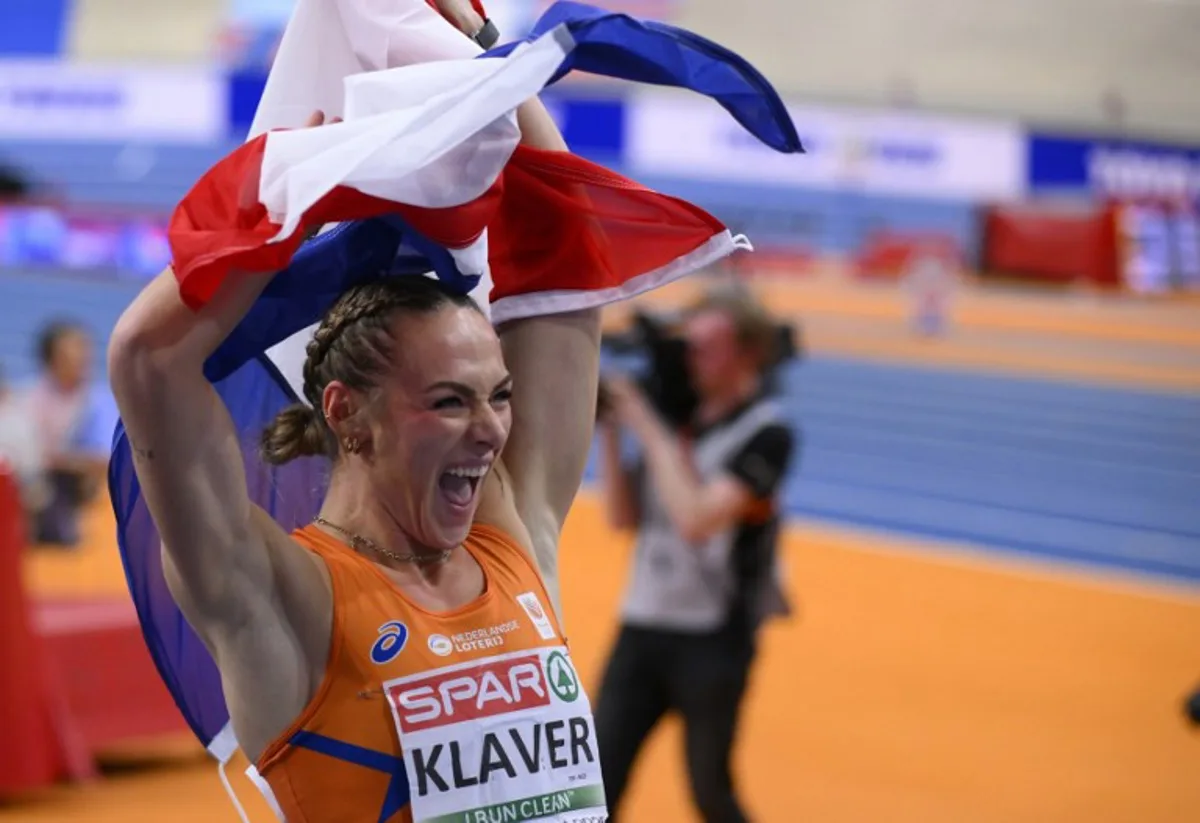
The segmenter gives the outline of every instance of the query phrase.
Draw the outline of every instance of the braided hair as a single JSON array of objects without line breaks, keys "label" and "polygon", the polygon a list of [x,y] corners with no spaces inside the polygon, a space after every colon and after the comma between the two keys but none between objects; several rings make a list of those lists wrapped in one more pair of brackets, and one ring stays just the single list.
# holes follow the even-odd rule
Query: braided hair
[{"label": "braided hair", "polygon": [[387,278],[352,287],[328,310],[307,346],[303,374],[303,392],[305,400],[282,410],[263,432],[260,445],[264,461],[278,466],[300,457],[318,455],[336,459],[339,451],[338,443],[323,414],[322,401],[325,386],[336,380],[357,391],[365,392],[376,387],[388,368],[394,343],[390,325],[396,313],[429,314],[447,307],[479,308],[469,296],[451,291],[439,281],[430,277],[408,276]]}]

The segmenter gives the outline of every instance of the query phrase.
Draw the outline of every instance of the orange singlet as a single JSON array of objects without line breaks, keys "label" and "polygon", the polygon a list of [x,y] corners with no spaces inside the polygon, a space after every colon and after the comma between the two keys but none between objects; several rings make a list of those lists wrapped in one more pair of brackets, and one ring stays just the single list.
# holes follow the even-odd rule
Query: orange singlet
[{"label": "orange singlet", "polygon": [[499,529],[476,524],[464,545],[485,571],[486,591],[475,601],[450,613],[430,613],[411,603],[374,563],[314,526],[296,531],[293,538],[325,560],[331,577],[334,603],[331,645],[325,675],[314,697],[290,728],[268,747],[256,765],[288,823],[461,823],[535,820],[594,823],[607,819],[592,713],[541,579],[528,555]]}]

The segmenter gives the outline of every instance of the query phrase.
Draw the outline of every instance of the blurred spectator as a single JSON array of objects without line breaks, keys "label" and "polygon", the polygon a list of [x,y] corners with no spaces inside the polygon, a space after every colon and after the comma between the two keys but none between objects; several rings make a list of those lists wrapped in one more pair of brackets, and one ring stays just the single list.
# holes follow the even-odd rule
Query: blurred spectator
[{"label": "blurred spectator", "polygon": [[1200,727],[1200,688],[1198,688],[1188,699],[1185,704],[1185,713],[1191,723]]},{"label": "blurred spectator", "polygon": [[[686,760],[694,799],[705,823],[738,823],[747,819],[732,784],[731,759],[739,712],[755,653],[757,632],[765,618],[789,613],[776,562],[781,485],[792,459],[794,436],[777,402],[767,394],[766,376],[776,362],[780,328],[748,292],[726,290],[708,294],[685,318],[683,340],[687,379],[697,402],[678,431],[666,422],[663,411],[674,406],[670,398],[651,400],[629,380],[604,380],[601,423],[603,480],[609,519],[615,526],[637,528],[637,543],[631,579],[626,592],[621,630],[602,682],[596,712],[597,733],[607,797],[616,821],[627,780],[643,741],[667,711],[679,711],[685,725]],[[621,466],[619,427],[634,436],[642,457],[636,466]]]},{"label": "blurred spectator", "polygon": [[27,402],[35,422],[39,447],[44,456],[48,498],[35,513],[34,539],[41,544],[74,545],[79,541],[79,512],[102,486],[107,465],[111,438],[117,417],[114,404],[106,389],[92,381],[94,354],[93,340],[84,328],[70,321],[61,321],[48,324],[39,337],[37,350],[43,373],[28,391]]},{"label": "blurred spectator", "polygon": [[45,504],[45,489],[43,481],[43,461],[33,415],[25,402],[8,386],[4,375],[0,372],[0,459],[10,467],[19,481],[23,506],[28,511],[35,511]]},{"label": "blurred spectator", "polygon": [[904,274],[904,284],[909,293],[911,301],[910,320],[912,326],[921,336],[932,337],[942,335],[947,331],[953,291],[956,285],[956,275],[950,263],[940,254],[918,251],[907,265]]},{"label": "blurred spectator", "polygon": [[25,179],[14,170],[0,165],[0,202],[14,202],[22,200],[29,195],[29,187]]}]

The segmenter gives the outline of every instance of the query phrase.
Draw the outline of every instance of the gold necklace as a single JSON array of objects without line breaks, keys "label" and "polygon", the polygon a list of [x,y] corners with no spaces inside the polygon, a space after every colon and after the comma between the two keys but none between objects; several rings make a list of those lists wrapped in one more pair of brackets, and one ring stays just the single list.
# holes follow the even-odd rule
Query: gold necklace
[{"label": "gold necklace", "polygon": [[413,553],[407,554],[400,554],[383,547],[368,538],[353,533],[329,521],[321,516],[317,516],[313,522],[331,528],[345,537],[353,548],[360,551],[367,550],[401,563],[428,564],[444,562],[449,559],[452,549],[445,549],[436,553],[426,554]]}]

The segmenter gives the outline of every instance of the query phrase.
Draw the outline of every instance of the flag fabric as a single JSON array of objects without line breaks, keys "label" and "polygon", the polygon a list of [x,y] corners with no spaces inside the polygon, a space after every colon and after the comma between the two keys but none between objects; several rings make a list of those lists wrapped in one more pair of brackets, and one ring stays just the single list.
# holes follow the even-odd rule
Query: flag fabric
[{"label": "flag fabric", "polygon": [[[274,468],[260,461],[256,446],[261,431],[284,405],[297,401],[306,332],[351,285],[381,276],[435,275],[465,292],[490,292],[494,322],[603,305],[669,282],[749,245],[691,203],[662,195],[575,155],[520,146],[515,108],[572,69],[689,89],[713,98],[758,139],[782,152],[802,152],[795,128],[773,88],[743,58],[689,32],[569,2],[552,6],[525,40],[466,57],[395,67],[394,43],[412,33],[358,31],[358,64],[330,49],[341,83],[313,82],[311,99],[302,100],[294,83],[275,72],[300,71],[294,65],[324,21],[325,36],[345,45],[347,25],[319,17],[356,6],[355,1],[300,0],[287,32],[250,140],[203,176],[173,214],[169,238],[183,298],[192,306],[204,305],[225,278],[277,272],[248,315],[206,363],[205,373],[227,405],[241,440],[249,495],[286,530],[311,522],[321,505],[327,481],[328,461],[312,457]],[[109,480],[124,567],[146,641],[161,675],[194,733],[223,764],[236,748],[216,666],[172,599],[163,578],[160,539],[143,499],[124,430],[118,425],[114,438]],[[345,123],[313,129],[294,129],[315,108],[345,117]],[[422,2],[410,4],[441,20]],[[376,37],[375,52],[366,46],[367,34]],[[333,227],[305,241],[322,224]]]},{"label": "flag fabric", "polygon": [[[723,46],[679,27],[606,11],[580,3],[559,0],[542,15],[524,41],[525,45],[565,25],[577,43],[553,77],[552,83],[574,70],[611,78],[690,90],[713,99],[750,133],[770,147],[782,153],[803,153],[802,145],[784,104],[768,80],[750,62]],[[486,56],[508,55],[523,44],[511,43],[493,48]]]},{"label": "flag fabric", "polygon": [[339,0],[296,0],[248,134],[249,139],[274,129],[300,127],[316,108],[331,116],[343,114],[346,79],[355,75],[437,61],[469,60],[481,54],[481,48],[444,20],[431,3],[420,0]]},{"label": "flag fabric", "polygon": [[[204,303],[231,270],[271,272],[287,264],[306,232],[324,223],[400,212],[424,235],[471,261],[465,274],[480,276],[488,258],[475,246],[499,209],[526,199],[523,188],[501,198],[509,158],[515,169],[536,167],[545,178],[575,191],[576,211],[585,210],[591,190],[583,178],[602,177],[609,192],[623,189],[633,211],[644,214],[652,201],[665,208],[666,198],[569,154],[544,154],[535,161],[529,148],[514,157],[520,137],[513,112],[516,106],[573,69],[625,80],[686,88],[713,98],[754,136],[781,152],[800,152],[800,142],[784,105],[765,78],[740,57],[710,41],[668,25],[645,22],[566,1],[551,7],[524,42],[498,47],[479,60],[447,60],[347,76],[343,99],[327,101],[347,122],[320,128],[262,132],[208,172],[175,210],[168,233],[184,300],[194,306]],[[268,81],[266,96],[277,115],[258,124],[292,122],[299,105],[281,102]],[[719,227],[717,220],[694,209],[697,218]]]}]

